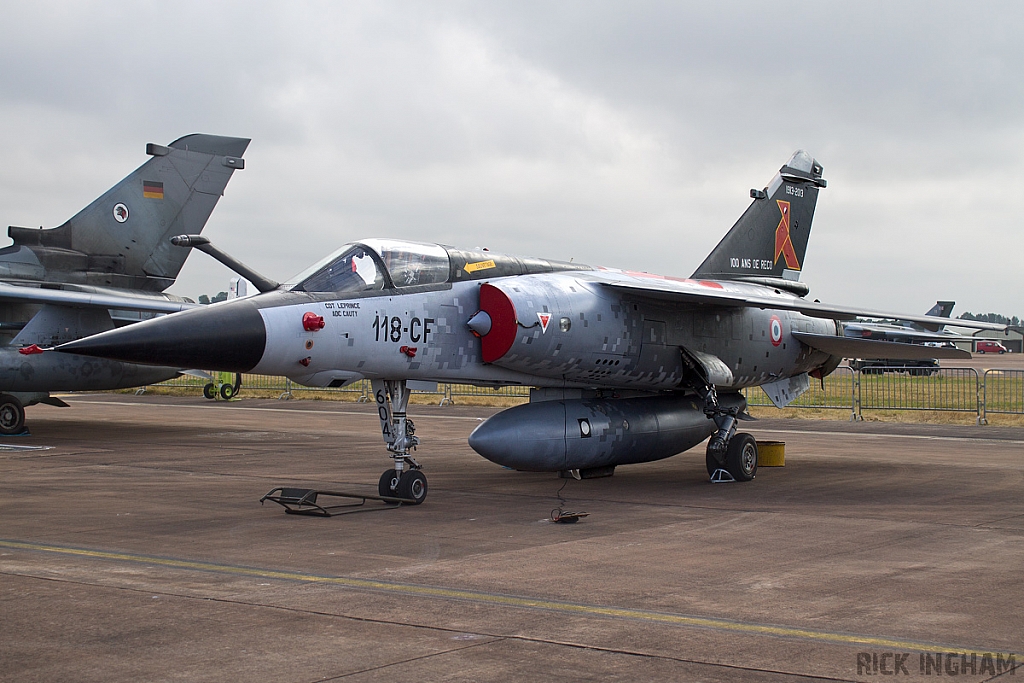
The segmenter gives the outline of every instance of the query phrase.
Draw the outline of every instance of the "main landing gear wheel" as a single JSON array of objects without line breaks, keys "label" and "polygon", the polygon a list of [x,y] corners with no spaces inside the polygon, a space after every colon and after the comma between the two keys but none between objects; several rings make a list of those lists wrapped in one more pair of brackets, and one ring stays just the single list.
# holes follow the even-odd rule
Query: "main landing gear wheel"
[{"label": "main landing gear wheel", "polygon": [[206,399],[213,400],[216,398],[217,392],[215,384],[211,383],[207,383],[203,389],[203,394]]},{"label": "main landing gear wheel", "polygon": [[385,471],[380,477],[378,485],[378,495],[382,497],[397,497],[396,490],[399,482],[396,470],[391,469]]},{"label": "main landing gear wheel", "polygon": [[13,396],[6,394],[0,394],[0,435],[15,435],[23,432],[25,423],[25,409],[21,402]]},{"label": "main landing gear wheel", "polygon": [[224,383],[220,389],[220,393],[221,397],[225,400],[229,400],[235,396],[235,390],[234,386]]},{"label": "main landing gear wheel", "polygon": [[418,505],[424,501],[427,493],[427,481],[425,476],[420,470],[407,470],[402,475],[399,480],[396,492],[399,498],[413,500],[411,504]]},{"label": "main landing gear wheel", "polygon": [[737,433],[729,442],[726,450],[725,469],[738,481],[750,481],[754,479],[757,471],[758,450],[755,438],[751,435],[746,433]]}]

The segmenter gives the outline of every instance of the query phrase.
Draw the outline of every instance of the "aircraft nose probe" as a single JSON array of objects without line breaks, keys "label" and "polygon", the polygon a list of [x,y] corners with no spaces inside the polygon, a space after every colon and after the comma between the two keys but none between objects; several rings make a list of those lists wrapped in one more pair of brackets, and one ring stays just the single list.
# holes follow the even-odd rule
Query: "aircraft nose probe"
[{"label": "aircraft nose probe", "polygon": [[248,372],[260,362],[266,347],[267,333],[262,314],[253,302],[243,299],[212,307],[201,307],[119,328],[56,346],[55,351],[99,357],[134,363],[231,372]]},{"label": "aircraft nose probe", "polygon": [[243,277],[254,285],[261,294],[279,288],[280,283],[261,275],[254,270],[214,246],[209,239],[200,235],[178,235],[169,239],[174,246],[185,247],[193,247],[209,255]]}]

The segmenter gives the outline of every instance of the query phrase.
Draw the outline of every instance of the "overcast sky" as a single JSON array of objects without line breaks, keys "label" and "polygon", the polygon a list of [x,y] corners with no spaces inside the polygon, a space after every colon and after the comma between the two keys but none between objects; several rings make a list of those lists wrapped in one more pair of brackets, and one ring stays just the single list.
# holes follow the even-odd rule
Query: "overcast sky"
[{"label": "overcast sky", "polygon": [[[803,275],[815,299],[894,311],[923,312],[940,297],[957,300],[956,310],[1024,315],[1024,237],[1024,14],[1017,3],[867,2],[531,2],[483,3],[305,2],[107,2],[0,3],[0,220],[5,224],[56,227],[145,160],[145,142],[166,143],[192,132],[251,137],[244,171],[235,174],[204,232],[214,243],[270,277],[283,280],[347,241],[369,236],[390,236],[677,275],[689,275],[749,204],[748,189],[763,187],[796,148],[807,149],[824,167],[829,186],[820,194]],[[191,297],[224,290],[232,274],[203,254],[194,253],[171,291]]]}]

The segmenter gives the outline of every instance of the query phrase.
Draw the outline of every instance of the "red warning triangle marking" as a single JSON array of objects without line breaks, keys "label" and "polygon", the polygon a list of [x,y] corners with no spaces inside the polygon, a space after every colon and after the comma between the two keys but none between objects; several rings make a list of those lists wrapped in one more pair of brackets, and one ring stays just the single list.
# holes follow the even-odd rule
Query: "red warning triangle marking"
[{"label": "red warning triangle marking", "polygon": [[545,333],[551,318],[551,313],[537,313],[538,317],[540,321],[542,328],[542,333]]}]

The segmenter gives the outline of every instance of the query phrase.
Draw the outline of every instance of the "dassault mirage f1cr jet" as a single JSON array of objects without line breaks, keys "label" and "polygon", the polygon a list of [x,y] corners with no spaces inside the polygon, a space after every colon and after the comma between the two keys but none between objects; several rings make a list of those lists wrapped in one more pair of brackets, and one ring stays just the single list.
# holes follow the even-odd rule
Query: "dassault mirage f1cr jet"
[{"label": "dassault mirage f1cr jet", "polygon": [[[844,337],[841,322],[865,316],[982,328],[999,326],[926,316],[893,315],[806,300],[807,288],[799,279],[818,192],[826,186],[821,166],[802,150],[793,155],[763,190],[751,190],[753,203],[689,279],[386,239],[369,239],[349,244],[281,286],[224,257],[244,276],[259,279],[260,295],[172,315],[62,345],[56,350],[129,362],[283,375],[308,386],[340,386],[366,378],[371,379],[387,450],[394,463],[380,478],[379,494],[422,502],[428,483],[412,452],[419,442],[407,413],[410,380],[468,383],[483,386],[524,385],[534,387],[529,403],[500,412],[479,425],[469,438],[470,446],[490,461],[519,470],[609,474],[615,466],[667,458],[709,439],[705,459],[709,474],[750,481],[757,471],[757,445],[752,435],[737,432],[737,422],[746,416],[742,387],[760,386],[781,407],[808,389],[810,378],[823,378],[846,357],[967,357],[963,351]],[[174,242],[219,255],[202,237],[179,236]]]},{"label": "dassault mirage f1cr jet", "polygon": [[181,374],[178,368],[134,364],[83,356],[37,353],[42,348],[115,328],[154,314],[175,312],[195,306],[194,302],[162,292],[174,282],[189,252],[174,247],[168,239],[183,230],[201,232],[235,170],[244,168],[243,154],[250,139],[192,134],[166,145],[148,144],[146,150],[152,158],[60,226],[49,230],[10,226],[8,230],[14,244],[0,250],[0,434],[17,434],[24,430],[25,406],[43,402],[61,406],[67,405],[49,392],[116,389],[158,382]]}]

